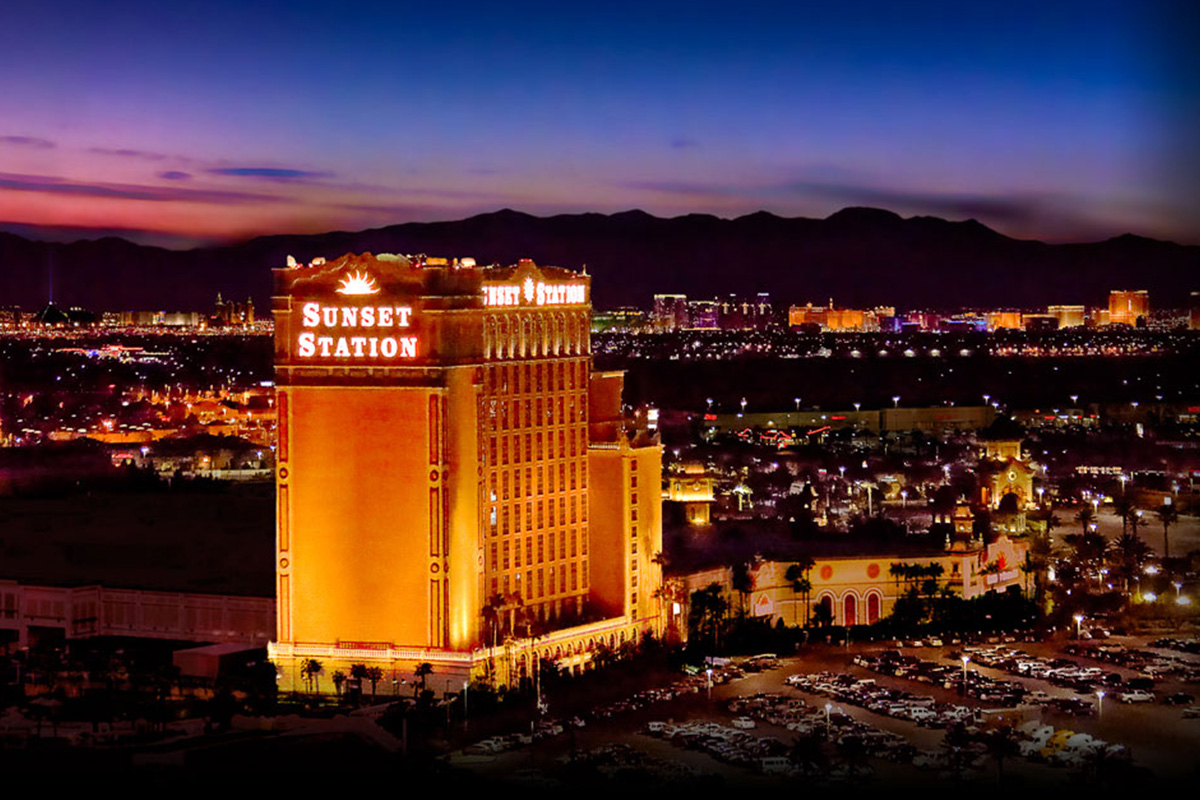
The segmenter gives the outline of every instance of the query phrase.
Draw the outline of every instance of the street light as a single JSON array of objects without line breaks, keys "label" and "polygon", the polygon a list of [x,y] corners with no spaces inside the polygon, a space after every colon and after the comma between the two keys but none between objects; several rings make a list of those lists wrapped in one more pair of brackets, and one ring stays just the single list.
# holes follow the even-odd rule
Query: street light
[{"label": "street light", "polygon": [[1176,590],[1177,596],[1177,602],[1181,594],[1182,582],[1178,581],[1174,581],[1173,585]]},{"label": "street light", "polygon": [[961,659],[963,667],[962,680],[962,693],[966,695],[967,673],[967,666],[970,660],[970,656],[962,654]]},{"label": "street light", "polygon": [[740,404],[742,412],[744,413],[747,405],[747,401],[745,397],[744,397],[740,399]]},{"label": "street light", "polygon": [[984,394],[982,395],[986,405],[990,403],[990,394]]},{"label": "street light", "polygon": [[830,713],[832,708],[832,704],[827,702],[825,705],[825,710],[826,732],[827,738],[829,737],[830,729]]},{"label": "street light", "polygon": [[1103,689],[1099,689],[1095,692],[1098,700],[1097,713],[1098,720],[1102,713],[1102,707],[1103,699],[1106,693]]},{"label": "street light", "polygon": [[855,408],[856,413],[860,410],[861,404],[860,402],[854,402],[853,404]]},{"label": "street light", "polygon": [[892,401],[893,399],[894,407],[898,408],[898,403],[901,398],[899,397],[901,396],[893,396]]},{"label": "street light", "polygon": [[794,400],[796,411],[798,411],[801,399],[800,397],[795,397]]},{"label": "street light", "polygon": [[1081,638],[1081,624],[1084,618],[1083,614],[1075,614],[1073,618],[1076,623],[1077,629],[1076,639]]}]

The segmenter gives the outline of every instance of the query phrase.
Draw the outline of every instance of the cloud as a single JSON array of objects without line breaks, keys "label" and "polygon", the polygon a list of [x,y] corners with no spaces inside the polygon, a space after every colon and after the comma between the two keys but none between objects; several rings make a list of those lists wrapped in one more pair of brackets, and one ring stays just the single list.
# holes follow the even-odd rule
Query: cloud
[{"label": "cloud", "polygon": [[136,149],[120,148],[112,148],[94,147],[89,149],[88,152],[101,155],[140,159],[154,161],[160,161],[171,157],[166,154],[150,151]]},{"label": "cloud", "polygon": [[688,149],[701,147],[698,141],[685,137],[676,137],[669,142],[669,147],[672,149]]},{"label": "cloud", "polygon": [[56,143],[46,139],[35,137],[16,135],[8,135],[6,136],[0,136],[0,144],[5,144],[36,149],[52,149],[56,147]]},{"label": "cloud", "polygon": [[170,180],[189,180],[192,176],[190,173],[173,170],[157,173],[159,178]]},{"label": "cloud", "polygon": [[333,173],[285,168],[255,167],[233,167],[229,168],[214,168],[206,170],[210,174],[224,176],[249,178],[280,182],[300,182],[331,177]]},{"label": "cloud", "polygon": [[85,183],[66,180],[58,177],[0,173],[0,190],[48,193],[62,195],[159,202],[243,203],[288,202],[286,198],[263,194],[253,193],[109,183]]}]

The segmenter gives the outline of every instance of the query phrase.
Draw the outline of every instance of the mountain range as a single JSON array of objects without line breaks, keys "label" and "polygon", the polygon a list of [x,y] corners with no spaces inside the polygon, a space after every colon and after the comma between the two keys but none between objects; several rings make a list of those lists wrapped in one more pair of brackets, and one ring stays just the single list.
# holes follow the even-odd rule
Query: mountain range
[{"label": "mountain range", "polygon": [[768,292],[776,302],[825,304],[832,298],[838,306],[894,305],[901,309],[969,307],[1038,307],[1050,304],[1106,304],[1110,289],[1148,289],[1153,308],[1186,306],[1191,291],[1200,289],[1200,247],[1125,235],[1095,243],[1057,244],[1009,238],[974,220],[956,222],[925,216],[905,218],[884,209],[846,208],[824,219],[784,218],[763,211],[733,219],[697,214],[662,219],[638,210],[607,215],[592,213],[538,217],[506,209],[457,221],[401,224],[357,232],[262,236],[238,244],[182,250],[139,245],[114,237],[55,244],[0,232],[0,305],[37,309],[46,303],[52,268],[55,302],[97,310],[208,310],[219,291],[228,299],[252,298],[263,313],[269,308],[270,268],[283,265],[290,254],[302,261],[352,252],[383,252],[474,257],[480,263],[513,263],[520,258],[589,272],[593,277],[593,305],[599,309],[625,305],[650,306],[654,293],[681,293],[693,298]]}]

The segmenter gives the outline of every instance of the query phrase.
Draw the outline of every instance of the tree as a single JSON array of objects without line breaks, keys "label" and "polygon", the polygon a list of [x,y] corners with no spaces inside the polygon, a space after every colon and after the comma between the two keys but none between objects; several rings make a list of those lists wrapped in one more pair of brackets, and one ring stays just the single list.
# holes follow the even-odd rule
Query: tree
[{"label": "tree", "polygon": [[1156,510],[1156,515],[1163,528],[1164,534],[1164,565],[1170,559],[1169,548],[1169,527],[1178,522],[1178,513],[1177,509],[1173,504],[1165,503]]},{"label": "tree", "polygon": [[350,668],[350,677],[358,682],[357,685],[359,690],[361,691],[363,681],[367,679],[367,667],[365,663],[353,663]]},{"label": "tree", "polygon": [[342,687],[347,679],[347,675],[341,670],[336,670],[332,676],[332,681],[335,686],[335,693],[340,698],[342,694]]},{"label": "tree", "polygon": [[422,694],[426,688],[426,677],[434,673],[434,667],[428,662],[421,662],[416,667],[414,675],[419,679],[419,690]]},{"label": "tree", "polygon": [[1124,591],[1128,595],[1131,583],[1140,575],[1143,564],[1149,557],[1151,550],[1147,544],[1136,533],[1136,528],[1114,539],[1110,547],[1109,555],[1115,569],[1122,577],[1124,581]]},{"label": "tree", "polygon": [[710,640],[714,651],[719,645],[719,634],[729,603],[724,597],[721,585],[714,582],[704,589],[692,593],[689,609],[689,628],[701,641]]},{"label": "tree", "polygon": [[1087,534],[1090,525],[1095,518],[1095,511],[1093,507],[1085,503],[1075,515],[1074,519],[1081,524],[1081,534]]},{"label": "tree", "polygon": [[305,680],[309,688],[310,693],[319,693],[319,677],[323,669],[323,663],[316,659],[310,658],[302,661],[300,669],[301,675]]},{"label": "tree", "polygon": [[754,586],[754,581],[750,571],[750,564],[746,562],[738,562],[733,565],[731,580],[732,587],[739,595],[739,616],[744,618],[746,611],[746,600],[753,590]]},{"label": "tree", "polygon": [[370,681],[371,685],[372,700],[375,700],[377,684],[383,677],[383,670],[378,666],[371,666],[366,669],[365,673],[365,677]]},{"label": "tree", "polygon": [[791,587],[793,595],[793,625],[798,625],[798,620],[796,610],[796,595],[801,591],[800,586],[800,582],[803,578],[804,573],[799,564],[792,564],[787,569],[784,577]]},{"label": "tree", "polygon": [[991,731],[986,737],[984,741],[987,751],[996,762],[997,770],[997,783],[1001,783],[1003,776],[1003,763],[1008,758],[1016,756],[1019,752],[1019,746],[1012,727],[1005,725]]}]

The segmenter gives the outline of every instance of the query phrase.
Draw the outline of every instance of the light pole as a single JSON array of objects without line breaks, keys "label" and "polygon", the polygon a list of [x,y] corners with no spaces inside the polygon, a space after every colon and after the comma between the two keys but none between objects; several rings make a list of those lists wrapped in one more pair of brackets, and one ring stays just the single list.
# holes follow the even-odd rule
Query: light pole
[{"label": "light pole", "polygon": [[1177,603],[1181,595],[1182,582],[1178,581],[1174,581],[1173,584],[1177,594]]},{"label": "light pole", "polygon": [[712,668],[710,667],[706,669],[707,683],[707,698],[711,701],[712,677]]},{"label": "light pole", "polygon": [[1081,638],[1081,624],[1084,618],[1085,617],[1081,614],[1076,613],[1073,618],[1076,623],[1077,630],[1076,635],[1077,639]]},{"label": "light pole", "polygon": [[899,397],[901,396],[893,396],[892,401],[893,399],[894,407],[898,409],[898,403],[901,398]]},{"label": "light pole", "polygon": [[795,407],[796,411],[799,411],[800,401],[801,403],[801,398],[799,397],[795,397],[797,398],[794,398]]},{"label": "light pole", "polygon": [[854,402],[853,404],[855,408],[855,411],[857,412],[859,411],[861,406],[861,402]]},{"label": "light pole", "polygon": [[967,666],[970,660],[969,655],[962,655],[961,659],[963,667],[962,680],[962,694],[966,695],[967,675]]},{"label": "light pole", "polygon": [[744,396],[740,401],[741,410],[744,414],[747,405],[747,401]]},{"label": "light pole", "polygon": [[985,402],[985,405],[988,405],[990,402],[990,394],[983,394],[982,396]]},{"label": "light pole", "polygon": [[1097,716],[1098,720],[1102,716],[1103,700],[1106,692],[1102,689],[1098,689],[1096,692],[1098,702],[1097,709]]},{"label": "light pole", "polygon": [[830,733],[830,713],[832,708],[832,704],[827,702],[825,706],[826,735],[828,740]]}]

